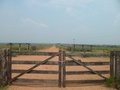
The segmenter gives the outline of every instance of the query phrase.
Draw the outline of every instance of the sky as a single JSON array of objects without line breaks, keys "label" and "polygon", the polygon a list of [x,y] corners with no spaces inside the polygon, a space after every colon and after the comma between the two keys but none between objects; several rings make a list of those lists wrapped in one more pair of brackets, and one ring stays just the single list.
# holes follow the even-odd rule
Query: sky
[{"label": "sky", "polygon": [[4,42],[9,43],[9,42],[16,43],[66,43],[73,44],[71,43],[80,44],[99,44],[120,45],[120,0],[0,0],[0,42]]}]

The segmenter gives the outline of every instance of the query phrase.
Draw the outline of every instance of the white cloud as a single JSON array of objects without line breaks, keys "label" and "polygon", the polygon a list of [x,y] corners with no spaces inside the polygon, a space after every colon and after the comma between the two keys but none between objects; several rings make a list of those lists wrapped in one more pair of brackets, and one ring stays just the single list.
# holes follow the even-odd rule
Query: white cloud
[{"label": "white cloud", "polygon": [[48,26],[46,24],[39,22],[37,22],[29,18],[21,18],[21,21],[25,24],[31,25],[37,27],[47,28]]}]

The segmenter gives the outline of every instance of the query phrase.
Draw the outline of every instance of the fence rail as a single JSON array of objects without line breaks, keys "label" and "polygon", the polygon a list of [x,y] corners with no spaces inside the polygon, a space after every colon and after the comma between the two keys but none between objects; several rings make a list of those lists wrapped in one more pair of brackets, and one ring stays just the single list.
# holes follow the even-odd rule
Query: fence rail
[{"label": "fence rail", "polygon": [[[11,64],[36,64],[40,62],[43,62],[41,61],[29,61],[25,60],[23,61],[21,60],[17,61],[19,60],[15,60],[11,62],[13,63]],[[99,65],[110,65],[110,62],[81,62],[84,64],[88,66]],[[65,61],[66,66],[80,66],[80,65],[76,63],[72,60],[68,61]],[[49,61],[44,64],[46,65],[58,65],[60,63],[56,61]],[[78,61],[79,61],[79,60],[78,59]]]},{"label": "fence rail", "polygon": [[12,52],[13,54],[18,55],[37,55],[41,56],[39,55],[44,56],[42,55],[47,56],[57,55],[55,54],[59,55],[59,53],[57,52]]},{"label": "fence rail", "polygon": [[[32,70],[26,74],[58,74],[59,72],[60,71],[48,70]],[[95,74],[95,73],[88,71],[66,71],[66,75],[77,75],[90,74]],[[94,71],[101,74],[109,74],[111,72],[108,70],[103,70],[101,71]],[[18,70],[14,69],[13,68],[12,73],[21,73],[25,71],[26,70]]]},{"label": "fence rail", "polygon": [[[32,70],[26,74],[58,74],[58,71],[48,70],[50,71],[46,70]],[[27,71],[25,70],[14,70],[13,68],[12,73],[21,73]]]}]

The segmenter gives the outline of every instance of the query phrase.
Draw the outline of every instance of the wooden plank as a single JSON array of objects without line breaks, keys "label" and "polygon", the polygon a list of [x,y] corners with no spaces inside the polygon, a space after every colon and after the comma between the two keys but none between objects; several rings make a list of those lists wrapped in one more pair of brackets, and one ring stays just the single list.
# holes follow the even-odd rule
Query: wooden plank
[{"label": "wooden plank", "polygon": [[[34,61],[36,60],[32,61],[23,60],[25,61],[18,60],[15,60],[11,62],[13,63],[11,64],[36,64],[41,62],[43,61]],[[49,61],[44,64],[46,65],[58,65],[58,62],[56,61]]]},{"label": "wooden plank", "polygon": [[118,73],[117,71],[118,78],[117,78],[119,82],[120,80],[120,52],[119,50],[118,57],[118,62],[117,60],[118,68],[117,66],[118,69]]},{"label": "wooden plank", "polygon": [[25,79],[22,78],[18,79],[14,82],[20,82],[33,83],[57,83],[58,81],[59,80],[49,79]]},{"label": "wooden plank", "polygon": [[69,84],[77,83],[78,84],[89,84],[87,83],[93,84],[94,83],[95,84],[100,83],[104,83],[105,80],[67,80],[66,83]]},{"label": "wooden plank", "polygon": [[120,81],[120,51],[117,51],[116,56],[116,70],[117,68],[116,73],[116,82]]},{"label": "wooden plank", "polygon": [[[36,60],[31,61],[23,60],[25,61],[18,60],[14,60],[13,59],[12,64],[36,64],[40,62],[43,62],[41,61],[34,61]],[[84,64],[88,66],[99,65],[109,65],[111,63],[109,62],[81,62]],[[78,66],[80,65],[76,63],[72,60],[68,61],[65,61],[66,66]],[[56,61],[49,61],[44,65],[58,65],[58,62]]]},{"label": "wooden plank", "polygon": [[5,54],[5,49],[2,49],[1,54],[1,64],[0,62],[1,66],[1,69],[0,67],[1,72],[0,77],[1,79],[0,84],[4,86],[5,84],[4,78],[6,77],[4,77],[5,71],[4,67],[5,61],[4,63],[5,59],[5,56],[4,58]]},{"label": "wooden plank", "polygon": [[[46,70],[32,70],[26,74],[58,74],[58,71],[48,70],[50,71]],[[25,70],[17,70],[13,69],[12,72],[13,73],[21,73],[27,71]]]},{"label": "wooden plank", "polygon": [[58,52],[12,52],[13,54],[20,55],[40,55],[38,56],[43,55],[41,56],[45,55],[43,56],[49,56],[56,55],[57,54],[58,56]]},{"label": "wooden plank", "polygon": [[[86,53],[74,54],[68,54],[67,52],[66,56],[69,57],[70,55],[70,57],[74,56],[81,57],[86,56]],[[108,54],[97,53],[93,54],[91,53],[87,53],[87,55],[91,56],[109,56],[107,57],[111,56]],[[97,55],[95,55],[95,54],[96,54]]]},{"label": "wooden plank", "polygon": [[117,79],[117,52],[114,52],[115,58],[115,63],[114,61],[115,64],[114,69],[115,67],[114,71],[115,69],[114,73],[115,71],[114,79],[115,77],[115,83]]},{"label": "wooden plank", "polygon": [[112,52],[114,51],[110,52],[110,76],[113,77],[114,77],[114,52]]},{"label": "wooden plank", "polygon": [[59,76],[58,85],[60,87],[62,87],[61,80],[61,62],[62,58],[61,57],[61,52],[63,51],[59,50],[59,74],[58,78]]},{"label": "wooden plank", "polygon": [[[95,73],[88,71],[68,71],[67,70],[66,75],[77,75],[90,74],[95,74]],[[94,71],[100,74],[109,74],[111,72],[109,70],[103,71],[105,70],[101,71]]]},{"label": "wooden plank", "polygon": [[118,67],[118,73],[117,71],[118,77],[118,81],[120,81],[120,52],[119,50],[118,59],[118,63],[117,61]]},{"label": "wooden plank", "polygon": [[63,51],[61,51],[61,87],[63,87],[63,60],[64,56],[63,55]]},{"label": "wooden plank", "polygon": [[94,73],[103,78],[105,79],[107,78],[98,73],[93,70],[85,65],[81,62],[77,60],[70,56],[68,57],[70,58],[75,62],[80,65],[84,67],[90,71]]},{"label": "wooden plank", "polygon": [[11,65],[12,56],[11,49],[8,49],[8,85],[12,84],[11,83],[12,74],[11,69],[12,71],[12,65],[11,67],[12,63]]},{"label": "wooden plank", "polygon": [[14,80],[19,79],[17,78],[25,74],[26,73],[30,72],[30,71],[39,66],[47,62],[51,59],[57,55],[54,55],[46,59],[42,62],[38,63],[24,72],[21,73],[12,79],[11,82],[16,81]]},{"label": "wooden plank", "polygon": [[8,85],[8,60],[7,56],[8,54],[7,49],[4,49],[4,60],[5,60],[3,64],[4,76],[3,76],[5,84],[6,85]]},{"label": "wooden plank", "polygon": [[[109,62],[80,62],[87,66],[91,66],[98,65],[96,66],[101,65],[109,65],[111,63]],[[66,61],[66,66],[76,66],[80,64],[74,62],[74,60],[69,60],[71,61]]]},{"label": "wooden plank", "polygon": [[66,62],[65,64],[66,59],[65,55],[65,51],[63,51],[63,85],[61,86],[66,87]]}]

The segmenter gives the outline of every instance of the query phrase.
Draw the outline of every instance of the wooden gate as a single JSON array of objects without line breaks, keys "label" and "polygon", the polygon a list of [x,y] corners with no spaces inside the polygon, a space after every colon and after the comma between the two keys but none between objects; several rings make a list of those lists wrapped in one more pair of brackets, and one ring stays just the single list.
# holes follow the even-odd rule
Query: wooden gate
[{"label": "wooden gate", "polygon": [[[58,86],[61,87],[62,85],[62,73],[63,75],[62,68],[63,68],[62,65],[63,65],[62,63],[63,59],[63,55],[61,50],[58,52],[15,52],[14,54],[14,52],[11,54],[22,55],[32,55],[45,56],[49,56],[48,58],[42,61],[33,61],[23,60],[25,61],[18,60],[14,60],[13,59],[12,64],[36,64],[30,68],[26,70],[17,70],[13,69],[12,72],[13,73],[21,73],[19,74],[13,78],[12,77],[11,82],[13,82],[17,80],[18,79],[20,80],[17,81],[28,82],[32,82],[37,81],[38,83],[43,82],[55,82],[52,84],[57,83],[58,83]],[[36,74],[58,74],[58,78],[59,76],[58,80],[54,80],[48,79],[50,80],[46,79],[48,80],[40,79],[20,79],[18,78],[20,77],[25,74],[31,74],[29,73]],[[33,70],[37,67],[41,65],[58,65],[58,71],[48,70],[50,71],[44,70]],[[58,60],[54,61],[49,61],[53,58],[55,57],[58,56]]]},{"label": "wooden gate", "polygon": [[[32,82],[37,81],[38,83],[41,82],[42,82],[42,83],[46,81],[47,82],[52,82],[56,83],[57,82],[59,87],[66,87],[66,84],[72,83],[70,84],[77,83],[98,83],[102,82],[102,84],[104,80],[105,79],[107,78],[103,75],[101,74],[109,74],[109,70],[96,71],[89,67],[91,65],[109,65],[110,62],[101,62],[103,61],[97,62],[85,62],[80,60],[76,60],[74,56],[76,55],[67,54],[65,51],[61,51],[61,50],[58,52],[12,52],[12,55],[16,54],[17,55],[36,55],[41,56],[39,55],[44,56],[42,55],[46,56],[50,56],[46,59],[41,61],[33,61],[23,60],[25,61],[17,60],[13,60],[12,59],[12,64],[33,64],[35,65],[30,68],[26,70],[20,70],[14,69],[10,70],[12,71],[12,73],[19,73],[18,75],[12,78],[11,77],[11,76],[9,78],[9,82],[11,83],[18,80],[19,78],[19,81],[26,82]],[[53,80],[49,79],[50,80],[38,79],[20,79],[21,76],[25,74],[31,74],[29,73],[34,74],[58,74],[58,78],[57,80]],[[104,78],[100,80],[67,80],[67,77],[73,75],[84,75],[86,74],[94,74],[102,78]],[[43,70],[33,70],[37,67],[42,65],[58,65],[58,71],[54,71],[50,70],[49,71]],[[74,67],[75,66],[81,66],[87,69],[87,71],[67,71],[68,66]],[[59,60],[53,61],[50,60],[55,57],[56,57],[57,55],[58,59]],[[9,59],[10,60],[11,60],[11,58],[10,56]],[[9,55],[11,56],[11,54]],[[11,62],[11,61],[8,61],[10,62]],[[10,71],[9,73],[10,73],[11,73]],[[9,74],[10,76],[11,74]]]},{"label": "wooden gate", "polygon": [[76,71],[68,71],[66,69],[63,69],[67,71],[65,71],[64,70],[65,74],[64,72],[65,75],[63,75],[66,79],[67,76],[76,75],[93,75],[91,74],[96,75],[100,77],[101,77],[101,79],[91,80],[78,80],[80,79],[74,80],[64,80],[64,85],[65,87],[66,85],[65,84],[75,84],[73,83],[81,84],[85,84],[90,83],[88,84],[96,83],[94,84],[99,83],[97,84],[102,83],[104,83],[104,80],[108,77],[106,77],[102,74],[108,74],[109,76],[110,70],[103,70],[105,69],[101,70],[94,70],[88,66],[101,66],[105,65],[110,66],[110,62],[108,61],[104,62],[106,61],[102,62],[104,61],[87,62],[83,62],[85,61],[75,59],[76,56],[79,57],[79,55],[65,54],[66,55],[62,55],[64,56],[68,59],[70,60],[65,60],[65,66],[63,67],[67,68],[66,67],[70,68],[67,66],[75,67],[73,66],[77,66],[80,67],[78,66],[83,67],[88,71],[83,71],[85,70],[81,71],[82,70],[78,71],[74,70]]}]

